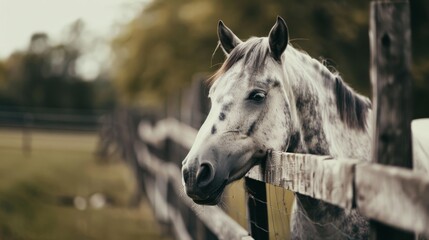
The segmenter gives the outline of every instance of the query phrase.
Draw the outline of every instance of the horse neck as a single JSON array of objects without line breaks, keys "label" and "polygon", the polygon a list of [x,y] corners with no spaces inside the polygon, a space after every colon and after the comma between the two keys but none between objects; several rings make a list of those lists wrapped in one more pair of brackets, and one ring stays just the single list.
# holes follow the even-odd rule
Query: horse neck
[{"label": "horse neck", "polygon": [[[294,60],[290,61],[286,58],[285,71],[292,90],[293,99],[296,106],[297,121],[298,121],[296,132],[300,134],[300,143],[296,149],[288,149],[292,152],[299,152],[320,155],[330,155],[334,157],[340,157],[355,158],[365,160],[369,159],[371,137],[369,128],[371,119],[371,111],[368,106],[364,109],[366,118],[366,125],[362,128],[357,127],[343,119],[337,105],[336,84],[340,84],[347,88],[347,94],[353,94],[352,97],[356,98],[356,102],[369,104],[369,100],[361,96],[359,96],[344,84],[337,75],[332,73],[323,65],[318,61],[305,54],[298,51],[292,48],[287,55]],[[356,106],[348,106],[346,101],[344,108]]]},{"label": "horse neck", "polygon": [[[355,158],[368,160],[370,137],[368,128],[361,129],[353,128],[342,119],[337,106],[335,92],[336,76],[316,60],[296,50],[292,49],[287,52],[285,68],[288,84],[284,86],[291,86],[294,102],[296,106],[296,118],[298,122],[295,135],[299,136],[298,144],[287,151],[339,157]],[[347,215],[341,208],[297,193],[296,197],[293,231],[297,238],[304,239],[312,238],[318,239],[314,236],[319,236],[323,239],[330,235],[332,239],[342,239],[345,235],[354,239],[360,239],[367,234],[368,229],[367,222],[356,212]],[[368,109],[366,121],[370,121],[371,113]],[[292,58],[290,62],[288,57]]]}]

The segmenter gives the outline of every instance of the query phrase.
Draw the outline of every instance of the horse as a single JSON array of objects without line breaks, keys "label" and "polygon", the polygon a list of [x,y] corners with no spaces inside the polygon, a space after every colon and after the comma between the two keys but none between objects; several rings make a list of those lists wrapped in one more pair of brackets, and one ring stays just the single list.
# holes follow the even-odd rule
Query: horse
[{"label": "horse", "polygon": [[[182,163],[182,179],[186,194],[197,204],[212,205],[218,204],[226,185],[241,178],[254,166],[264,160],[270,150],[321,155],[329,155],[333,157],[360,159],[364,161],[370,161],[372,108],[370,100],[356,92],[344,82],[339,74],[304,52],[293,47],[289,42],[288,28],[283,18],[278,17],[267,37],[252,37],[245,41],[240,40],[223,22],[219,20],[218,31],[219,44],[226,56],[226,60],[212,78],[209,94],[211,109],[199,131],[192,147]],[[328,203],[296,193],[293,210],[291,227],[292,239],[366,239],[370,236],[368,220],[359,214],[357,210],[346,211]]]}]

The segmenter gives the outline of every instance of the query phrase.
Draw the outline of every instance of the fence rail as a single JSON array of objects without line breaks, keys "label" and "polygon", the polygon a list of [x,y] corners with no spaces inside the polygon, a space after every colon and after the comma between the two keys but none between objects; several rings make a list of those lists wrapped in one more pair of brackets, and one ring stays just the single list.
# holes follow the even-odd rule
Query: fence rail
[{"label": "fence rail", "polygon": [[97,129],[100,124],[100,119],[102,115],[106,113],[106,111],[99,111],[95,112],[85,111],[76,111],[72,112],[60,111],[55,111],[50,109],[43,111],[32,111],[37,109],[29,109],[26,111],[22,111],[19,109],[12,109],[8,110],[0,109],[0,127],[19,128],[26,128],[58,130],[70,130],[93,131]]},{"label": "fence rail", "polygon": [[349,210],[356,207],[366,217],[406,230],[429,235],[429,175],[402,168],[377,164],[373,164],[351,159],[336,159],[326,156],[277,152],[272,152],[264,166],[256,166],[248,173],[248,177],[318,199],[322,200]]},{"label": "fence rail", "polygon": [[[246,177],[325,201],[349,210],[356,207],[364,216],[405,230],[424,234],[429,236],[429,190],[429,176],[424,173],[398,167],[368,163],[352,159],[337,159],[327,156],[289,153],[273,151],[268,156],[264,164],[256,166],[250,170]],[[160,120],[152,129],[145,121],[141,123],[139,129],[140,137],[158,144],[167,138],[174,139],[177,144],[190,148],[189,142],[192,142],[196,135],[196,130],[173,119]],[[185,201],[189,201],[185,195]]]}]

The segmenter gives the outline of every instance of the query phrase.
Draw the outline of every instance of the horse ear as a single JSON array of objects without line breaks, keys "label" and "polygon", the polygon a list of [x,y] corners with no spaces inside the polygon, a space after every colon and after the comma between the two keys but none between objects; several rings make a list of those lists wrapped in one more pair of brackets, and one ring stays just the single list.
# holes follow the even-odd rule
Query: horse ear
[{"label": "horse ear", "polygon": [[226,27],[224,23],[220,20],[218,24],[218,29],[217,29],[219,41],[225,54],[229,54],[241,41],[228,27]]},{"label": "horse ear", "polygon": [[280,61],[281,60],[281,56],[285,50],[287,46],[289,37],[288,34],[288,29],[285,20],[279,16],[278,16],[275,24],[272,28],[269,34],[269,43],[270,51],[273,57],[276,61]]}]

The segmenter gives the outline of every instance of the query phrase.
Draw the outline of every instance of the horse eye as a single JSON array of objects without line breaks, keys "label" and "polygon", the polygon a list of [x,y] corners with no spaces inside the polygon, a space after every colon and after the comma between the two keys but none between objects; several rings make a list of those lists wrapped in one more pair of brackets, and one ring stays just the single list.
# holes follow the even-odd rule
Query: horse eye
[{"label": "horse eye", "polygon": [[248,99],[249,100],[257,102],[261,102],[265,99],[266,95],[266,93],[259,90],[257,91],[253,91],[249,94]]}]

